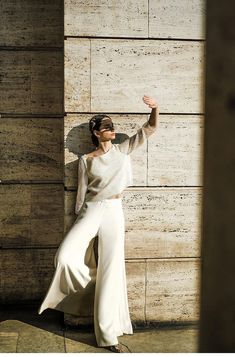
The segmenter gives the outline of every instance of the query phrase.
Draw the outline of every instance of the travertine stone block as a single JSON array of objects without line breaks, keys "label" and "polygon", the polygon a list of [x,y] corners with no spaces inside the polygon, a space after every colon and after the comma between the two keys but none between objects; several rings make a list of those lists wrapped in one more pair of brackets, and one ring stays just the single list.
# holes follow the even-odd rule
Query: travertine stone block
[{"label": "travertine stone block", "polygon": [[146,274],[145,272],[146,268],[146,264],[145,260],[127,260],[126,263],[127,287],[128,297],[128,301],[131,319],[135,321],[145,321],[145,296]]},{"label": "travertine stone block", "polygon": [[202,103],[203,95],[203,84],[204,68],[203,64],[204,56],[204,44],[200,42],[178,41],[150,40],[121,40],[117,39],[107,40],[91,40],[91,111],[98,111],[121,112],[148,112],[149,108],[143,103],[142,98],[145,93],[156,98],[160,105],[160,112],[181,113],[202,113],[204,110]]},{"label": "travertine stone block", "polygon": [[59,47],[63,46],[63,0],[39,0],[35,1],[23,0],[20,1],[16,0],[8,0],[6,1],[1,1],[0,7],[1,11],[0,34],[0,46],[24,46]]},{"label": "travertine stone block", "polygon": [[1,113],[18,114],[60,114],[63,112],[63,53],[58,51],[23,51],[3,50],[1,53],[0,67],[2,80],[0,84],[1,97],[0,110]]},{"label": "travertine stone block", "polygon": [[149,2],[141,0],[124,2],[124,0],[117,2],[113,0],[108,2],[102,1],[98,4],[81,0],[65,0],[65,36],[94,36],[117,37],[170,38],[205,39],[205,2],[201,0],[194,1],[180,0],[179,1],[173,0],[167,2],[163,0],[158,1],[150,0]]},{"label": "travertine stone block", "polygon": [[159,121],[156,134],[148,138],[148,186],[202,186],[203,168],[203,152],[204,122],[204,117],[200,115],[161,115]]},{"label": "travertine stone block", "polygon": [[16,353],[17,347],[17,343],[19,338],[19,334],[18,332],[6,331],[0,331],[0,342],[1,340],[0,347],[0,353]]},{"label": "travertine stone block", "polygon": [[107,1],[103,0],[98,2],[92,1],[88,2],[83,0],[65,0],[65,36],[94,36],[117,37],[148,37],[148,2],[144,0],[127,0],[129,1],[121,0],[120,1],[112,0]]},{"label": "travertine stone block", "polygon": [[149,0],[149,38],[156,38],[158,37],[163,38],[200,39],[205,39],[205,22],[206,2],[203,0],[172,0],[168,1],[162,0]]},{"label": "travertine stone block", "polygon": [[123,206],[125,218],[126,240],[126,258],[146,258],[177,257],[193,257],[200,256],[201,204],[201,190],[197,188],[167,188],[141,189],[128,189],[123,199]]},{"label": "travertine stone block", "polygon": [[200,259],[178,259],[167,259],[147,260],[146,291],[146,317],[147,321],[167,321],[171,322],[176,321],[195,321],[199,320],[199,306],[200,284]]},{"label": "travertine stone block", "polygon": [[90,102],[91,94],[91,87],[90,83],[91,79],[90,64],[90,39],[81,39],[71,38],[64,41],[64,77],[65,85],[64,90],[65,112],[90,112],[91,110]]},{"label": "travertine stone block", "polygon": [[0,124],[1,138],[0,146],[1,158],[0,178],[2,181],[7,180],[33,180],[37,181],[44,180],[59,180],[63,181],[64,172],[63,159],[63,118],[1,118]]},{"label": "travertine stone block", "polygon": [[45,298],[44,297],[48,288],[54,272],[53,261],[54,255],[56,251],[55,249],[8,249],[6,250],[0,250],[1,259],[1,287],[0,285],[1,291],[0,295],[1,303],[16,303]]},{"label": "travertine stone block", "polygon": [[149,108],[144,104],[142,98],[144,94],[156,97],[160,105],[160,112],[183,113],[204,113],[204,82],[204,42],[151,40],[103,39],[66,39],[65,46],[66,59],[65,64],[65,79],[66,83],[65,106],[67,112],[80,112],[85,111],[100,112],[137,113],[149,112]]},{"label": "travertine stone block", "polygon": [[[8,185],[2,184],[0,187],[0,200],[1,204],[0,209],[1,232],[0,243],[1,247],[28,247],[53,246],[58,244],[63,239],[63,218],[64,214],[63,199],[64,192],[62,184],[42,184],[32,185],[28,184]],[[20,248],[19,255],[21,250]]]}]

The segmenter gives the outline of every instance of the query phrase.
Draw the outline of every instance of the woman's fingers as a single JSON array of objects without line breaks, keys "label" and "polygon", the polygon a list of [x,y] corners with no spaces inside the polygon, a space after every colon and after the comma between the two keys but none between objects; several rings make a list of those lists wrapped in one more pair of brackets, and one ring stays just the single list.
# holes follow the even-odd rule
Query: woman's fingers
[{"label": "woman's fingers", "polygon": [[156,107],[157,105],[157,103],[155,99],[149,96],[144,95],[142,98],[145,104],[146,104],[150,107]]},{"label": "woman's fingers", "polygon": [[147,96],[144,96],[143,99],[144,101],[148,101],[151,100],[151,97]]},{"label": "woman's fingers", "polygon": [[143,99],[144,103],[150,106],[156,106],[157,104],[156,100],[153,98],[149,96],[144,95],[142,99]]}]

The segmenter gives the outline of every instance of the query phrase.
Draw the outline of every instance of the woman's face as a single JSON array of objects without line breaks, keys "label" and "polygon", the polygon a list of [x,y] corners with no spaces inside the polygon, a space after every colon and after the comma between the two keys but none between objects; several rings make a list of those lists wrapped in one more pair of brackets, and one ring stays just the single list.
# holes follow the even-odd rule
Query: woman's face
[{"label": "woman's face", "polygon": [[111,119],[106,117],[102,120],[99,130],[99,131],[96,132],[100,135],[100,139],[103,140],[111,140],[115,138],[115,131],[113,123]]}]

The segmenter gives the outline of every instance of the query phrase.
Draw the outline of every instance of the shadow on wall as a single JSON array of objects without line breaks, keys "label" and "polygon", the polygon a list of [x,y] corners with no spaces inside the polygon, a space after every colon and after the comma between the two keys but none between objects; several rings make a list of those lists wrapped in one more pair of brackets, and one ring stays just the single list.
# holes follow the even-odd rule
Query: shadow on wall
[{"label": "shadow on wall", "polygon": [[[89,125],[88,123],[84,123],[80,125],[71,129],[67,135],[67,138],[65,144],[65,151],[67,148],[68,152],[70,152],[78,156],[88,153],[95,150],[95,147],[91,139],[91,134],[89,129]],[[116,136],[114,140],[112,140],[112,143],[120,143],[124,141],[124,140],[130,136],[126,135],[128,134],[116,133]]]},{"label": "shadow on wall", "polygon": [[[89,128],[89,123],[83,123],[71,129],[67,135],[65,143],[65,150],[79,157],[84,154],[88,153],[95,150],[95,147],[91,139],[91,134]],[[75,181],[76,183],[78,178],[77,176],[78,160],[69,162],[65,166],[65,172],[71,173],[69,175],[65,175],[65,177],[71,177],[71,178],[75,176]],[[98,235],[89,244],[93,246],[95,257],[96,265],[98,261]],[[124,140],[130,136],[126,135],[128,134],[116,133],[116,136],[112,143],[120,143],[124,141]],[[65,184],[70,186],[69,181]],[[77,189],[77,187],[74,188]]]},{"label": "shadow on wall", "polygon": [[[74,159],[72,160],[73,155],[75,155],[79,158],[81,155],[86,154],[95,150],[95,147],[91,139],[91,134],[89,130],[89,123],[83,123],[73,128],[68,132],[64,147],[68,152],[72,154],[71,156],[71,160],[65,164],[65,186],[73,189],[77,189],[77,184],[78,160]],[[128,134],[116,133],[116,138],[111,143],[120,143],[130,136],[126,135]]]}]

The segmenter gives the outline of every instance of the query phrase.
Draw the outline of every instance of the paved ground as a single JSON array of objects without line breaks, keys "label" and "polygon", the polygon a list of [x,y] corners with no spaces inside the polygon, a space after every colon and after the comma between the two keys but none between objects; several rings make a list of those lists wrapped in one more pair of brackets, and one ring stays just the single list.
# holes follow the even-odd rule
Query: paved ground
[{"label": "paved ground", "polygon": [[[50,309],[45,310],[41,315],[37,315],[37,308],[32,306],[27,308],[18,306],[5,309],[0,314],[0,354],[5,352],[12,353],[16,352],[21,353],[53,353],[57,352],[64,353],[88,352],[99,353],[113,353],[105,349],[97,347],[94,335],[92,329],[76,329],[65,326],[62,312]],[[197,352],[198,338],[198,328],[196,324],[189,326],[159,327],[145,329],[134,327],[134,334],[121,336],[118,339],[123,345],[125,352],[139,353],[145,352],[154,353],[162,353],[171,352],[175,353],[184,352],[189,352],[193,353]]]}]

